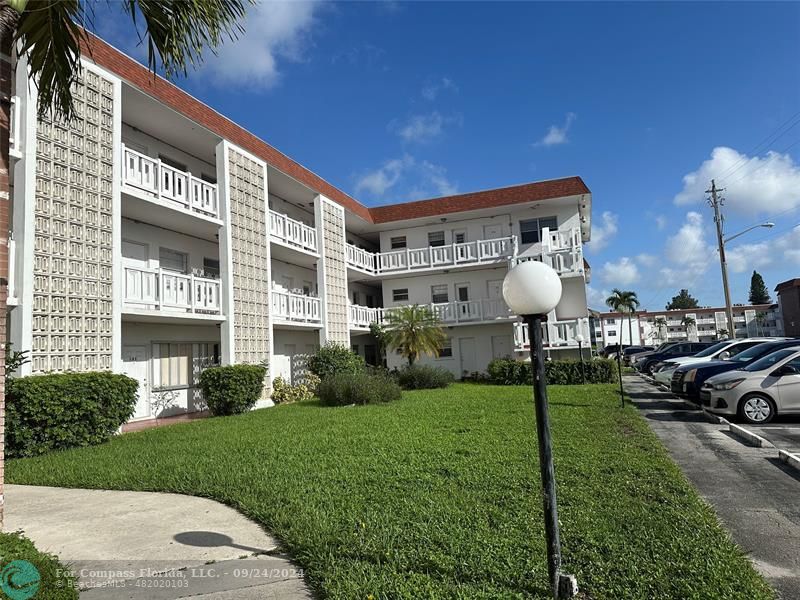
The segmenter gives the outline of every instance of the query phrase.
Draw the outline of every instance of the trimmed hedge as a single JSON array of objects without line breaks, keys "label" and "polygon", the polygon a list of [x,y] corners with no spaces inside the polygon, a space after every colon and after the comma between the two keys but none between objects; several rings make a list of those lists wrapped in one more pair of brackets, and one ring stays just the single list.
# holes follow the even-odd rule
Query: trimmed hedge
[{"label": "trimmed hedge", "polygon": [[[531,363],[508,358],[491,360],[487,368],[489,379],[492,383],[502,385],[530,385],[532,381]],[[580,360],[558,360],[545,362],[545,373],[548,385],[580,385],[583,381]],[[597,358],[584,362],[585,376],[586,383],[614,383],[618,378],[617,364],[614,360]]]},{"label": "trimmed hedge", "polygon": [[340,344],[334,343],[329,343],[322,347],[313,355],[309,357],[307,367],[310,372],[316,375],[323,380],[334,375],[341,373],[360,373],[365,371],[366,365],[363,357],[353,352],[348,348]]},{"label": "trimmed hedge", "polygon": [[51,451],[103,443],[111,437],[134,413],[137,397],[138,381],[124,375],[107,372],[49,374],[7,379],[6,388],[6,452],[9,457],[29,457]]},{"label": "trimmed hedge", "polygon": [[445,388],[454,381],[454,377],[451,372],[443,368],[426,365],[413,365],[405,368],[396,373],[396,377],[399,384],[404,390]]},{"label": "trimmed hedge", "polygon": [[261,397],[266,373],[266,367],[260,365],[238,364],[225,366],[211,367],[201,372],[199,384],[210,412],[216,416],[226,416],[244,413],[251,409]]},{"label": "trimmed hedge", "polygon": [[329,406],[344,406],[354,404],[359,404],[363,405],[389,402],[400,399],[402,392],[400,387],[394,379],[386,374],[352,373],[339,373],[321,381],[318,390],[318,395],[322,404]]}]

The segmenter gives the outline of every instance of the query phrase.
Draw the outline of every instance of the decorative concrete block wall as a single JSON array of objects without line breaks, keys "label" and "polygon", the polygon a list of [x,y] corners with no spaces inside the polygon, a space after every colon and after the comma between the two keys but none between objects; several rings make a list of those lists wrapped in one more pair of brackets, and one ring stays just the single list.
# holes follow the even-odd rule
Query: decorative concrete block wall
[{"label": "decorative concrete block wall", "polygon": [[33,372],[106,370],[112,368],[113,344],[113,248],[112,231],[113,227],[114,83],[90,70],[85,70],[73,89],[77,117],[69,124],[40,118],[37,128],[34,221],[34,243],[31,368]]},{"label": "decorative concrete block wall", "polygon": [[345,226],[344,208],[323,197],[318,197],[316,201],[317,222],[321,224],[320,237],[322,241],[322,268],[319,276],[321,293],[324,303],[324,316],[323,343],[332,342],[339,343],[349,347],[348,298]]}]

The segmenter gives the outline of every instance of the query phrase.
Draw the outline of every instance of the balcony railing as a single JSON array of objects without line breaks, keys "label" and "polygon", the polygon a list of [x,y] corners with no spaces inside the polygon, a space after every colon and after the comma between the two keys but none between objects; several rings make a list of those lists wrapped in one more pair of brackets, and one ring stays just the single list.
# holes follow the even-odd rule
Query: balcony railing
[{"label": "balcony railing", "polygon": [[124,304],[134,308],[142,308],[157,311],[220,314],[220,280],[177,273],[160,269],[145,269],[125,266],[124,293]]},{"label": "balcony railing", "polygon": [[276,211],[269,210],[270,224],[270,235],[276,240],[286,245],[300,248],[311,252],[316,253],[318,246],[316,229]]},{"label": "balcony railing", "polygon": [[18,96],[12,96],[10,100],[9,140],[9,152],[10,156],[18,158],[22,157],[21,128],[21,113],[19,105],[20,100]]},{"label": "balcony railing", "polygon": [[122,177],[125,184],[150,193],[158,198],[177,203],[185,210],[207,216],[219,217],[219,210],[216,184],[209,183],[188,173],[171,167],[160,160],[152,158],[128,148],[122,145],[124,165]]},{"label": "balcony railing", "polygon": [[384,319],[384,309],[375,307],[367,307],[359,305],[349,304],[349,324],[352,329],[368,329],[372,323],[382,323]]},{"label": "balcony railing", "polygon": [[501,238],[418,248],[408,248],[378,253],[372,253],[349,244],[347,254],[348,264],[355,269],[375,274],[399,273],[450,267],[494,263],[512,258],[516,252],[516,238],[512,236]]},{"label": "balcony railing", "polygon": [[279,321],[288,322],[321,324],[321,302],[320,298],[313,297],[286,291],[272,290],[272,315]]},{"label": "balcony railing", "polygon": [[[588,319],[575,319],[577,320],[547,321],[542,324],[543,345],[547,348],[578,348],[578,344],[575,338],[579,333],[586,339],[590,339],[589,332]],[[529,328],[526,324],[519,322],[514,325],[514,332],[515,350],[520,351],[530,350]]]},{"label": "balcony railing", "polygon": [[[467,323],[475,323],[498,320],[510,319],[515,317],[502,299],[481,299],[468,301],[455,301],[443,303],[432,303],[421,306],[427,306],[443,324],[449,325]],[[387,314],[395,308],[373,308],[350,304],[349,312],[351,328],[368,328],[371,323],[383,323]]]}]

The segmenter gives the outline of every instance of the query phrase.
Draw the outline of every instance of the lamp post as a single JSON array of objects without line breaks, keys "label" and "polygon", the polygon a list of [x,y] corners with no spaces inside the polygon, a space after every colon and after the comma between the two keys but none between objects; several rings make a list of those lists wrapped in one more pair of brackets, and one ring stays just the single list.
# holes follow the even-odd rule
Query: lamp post
[{"label": "lamp post", "polygon": [[544,513],[549,579],[553,596],[556,600],[573,596],[577,592],[574,577],[560,573],[561,557],[555,480],[549,420],[542,334],[542,323],[559,302],[562,292],[562,285],[557,273],[550,267],[538,261],[528,261],[516,265],[506,274],[503,284],[503,298],[514,314],[521,315],[528,327],[533,381],[533,387]]},{"label": "lamp post", "polygon": [[585,368],[583,356],[582,351],[582,345],[585,339],[582,334],[577,334],[574,339],[577,341],[579,348],[579,354],[581,366],[582,384],[586,384],[585,372]]}]

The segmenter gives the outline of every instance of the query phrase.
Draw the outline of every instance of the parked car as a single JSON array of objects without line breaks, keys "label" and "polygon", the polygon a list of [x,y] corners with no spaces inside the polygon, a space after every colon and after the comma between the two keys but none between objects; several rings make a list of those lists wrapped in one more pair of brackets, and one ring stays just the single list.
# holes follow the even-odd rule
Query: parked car
[{"label": "parked car", "polygon": [[800,345],[795,347],[782,349],[769,354],[739,370],[732,371],[713,376],[706,381],[700,392],[701,404],[711,412],[728,416],[737,416],[749,423],[757,424],[766,423],[772,420],[776,414],[800,414]]},{"label": "parked car", "polygon": [[675,370],[679,366],[704,362],[709,362],[716,359],[725,360],[743,351],[762,343],[774,340],[777,338],[748,338],[733,340],[727,340],[719,342],[692,356],[671,359],[658,364],[653,369],[654,380],[660,384],[669,387]]},{"label": "parked car", "polygon": [[644,360],[649,356],[655,353],[659,353],[665,351],[666,349],[676,345],[681,342],[666,342],[661,344],[654,349],[649,351],[638,353],[631,357],[631,365],[635,367],[640,362]]},{"label": "parked car", "polygon": [[700,391],[706,380],[715,375],[743,368],[765,356],[778,350],[800,345],[800,339],[783,340],[760,343],[724,360],[713,360],[709,362],[699,364],[695,363],[679,366],[673,373],[670,387],[673,393],[696,403],[700,403]]},{"label": "parked car", "polygon": [[704,350],[714,344],[707,342],[681,342],[667,348],[660,352],[655,352],[642,360],[636,363],[636,369],[643,373],[652,374],[654,366],[658,363],[682,357],[694,355]]},{"label": "parked car", "polygon": [[630,346],[623,349],[623,361],[626,366],[629,366],[631,363],[632,357],[638,354],[654,350],[654,346]]},{"label": "parked car", "polygon": [[601,357],[610,358],[614,355],[614,358],[619,351],[620,345],[618,344],[611,344],[613,345],[608,345],[598,352]]}]

